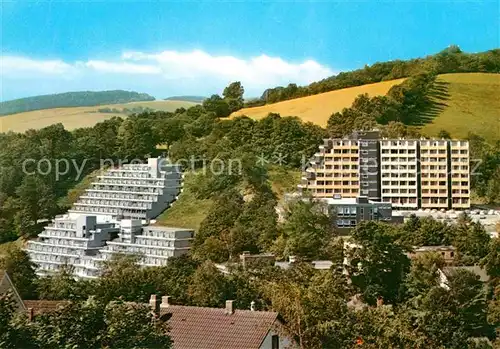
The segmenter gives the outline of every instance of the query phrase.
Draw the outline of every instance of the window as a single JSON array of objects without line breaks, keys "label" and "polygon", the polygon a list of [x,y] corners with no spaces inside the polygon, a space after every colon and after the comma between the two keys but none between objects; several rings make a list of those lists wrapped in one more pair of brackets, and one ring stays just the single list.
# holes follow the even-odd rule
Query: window
[{"label": "window", "polygon": [[272,343],[272,349],[279,349],[279,336],[277,335],[272,335],[272,339],[271,337]]}]

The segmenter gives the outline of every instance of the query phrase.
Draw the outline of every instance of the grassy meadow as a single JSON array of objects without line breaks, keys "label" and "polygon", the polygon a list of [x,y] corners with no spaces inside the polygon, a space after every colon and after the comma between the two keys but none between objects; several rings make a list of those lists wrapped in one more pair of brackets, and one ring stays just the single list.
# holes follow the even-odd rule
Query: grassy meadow
[{"label": "grassy meadow", "polygon": [[148,101],[94,106],[88,107],[76,107],[48,109],[26,112],[3,116],[0,116],[0,132],[6,132],[10,131],[19,132],[23,132],[29,129],[38,129],[58,123],[62,123],[66,129],[70,130],[83,127],[90,127],[99,122],[118,116],[123,118],[128,115],[121,113],[104,113],[98,112],[98,109],[106,108],[122,110],[126,108],[130,109],[136,107],[150,108],[155,110],[168,111],[173,111],[181,107],[188,108],[197,104],[193,102],[170,100],[159,100],[155,101]]},{"label": "grassy meadow", "polygon": [[[436,136],[441,129],[445,129],[455,138],[465,138],[470,131],[480,135],[491,141],[500,138],[500,74],[478,73],[455,73],[439,75],[438,82],[446,91],[444,98],[440,100],[441,106],[438,112],[430,118],[430,122],[422,127],[422,132],[428,136]],[[232,114],[232,116],[245,115],[255,119],[263,118],[269,113],[279,113],[283,116],[297,116],[306,121],[312,122],[321,126],[325,127],[331,114],[351,105],[358,94],[367,93],[371,96],[386,94],[393,85],[401,83],[404,79],[398,79],[339,90],[252,108],[246,108]]]}]

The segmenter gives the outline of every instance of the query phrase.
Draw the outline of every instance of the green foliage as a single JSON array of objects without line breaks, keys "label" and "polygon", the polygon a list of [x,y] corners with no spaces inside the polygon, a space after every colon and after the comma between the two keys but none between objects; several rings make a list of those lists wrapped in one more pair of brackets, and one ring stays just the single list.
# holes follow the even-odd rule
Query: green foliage
[{"label": "green foliage", "polygon": [[155,269],[140,269],[137,264],[141,257],[133,255],[115,254],[113,258],[104,262],[102,274],[93,286],[95,289],[94,293],[99,300],[105,303],[119,298],[126,301],[134,301],[147,302],[152,294],[156,292],[155,283],[149,274],[154,274]]},{"label": "green foliage", "polygon": [[335,236],[333,218],[329,215],[325,206],[318,201],[310,200],[304,201],[300,200],[292,203],[285,214],[286,218],[282,228],[283,238],[286,242],[282,254],[283,257],[292,255],[309,260],[324,258],[326,253],[324,249]]},{"label": "green foliage", "polygon": [[119,143],[118,152],[122,159],[141,159],[148,155],[153,153],[156,148],[157,141],[154,136],[153,132],[148,121],[141,118],[127,118],[121,125],[118,131],[117,142]]},{"label": "green foliage", "polygon": [[222,98],[218,95],[215,94],[208,98],[203,101],[203,107],[209,112],[210,112],[214,113],[216,117],[223,118],[227,117],[231,114],[230,108],[227,102]]},{"label": "green foliage", "polygon": [[441,255],[434,253],[428,253],[417,257],[412,261],[410,270],[406,280],[406,285],[409,295],[413,297],[421,296],[427,293],[432,288],[438,286],[439,276],[439,269],[442,269],[445,265],[444,260]]},{"label": "green foliage", "polygon": [[225,88],[223,92],[224,100],[226,100],[229,106],[229,109],[231,113],[238,110],[242,108],[244,103],[244,97],[243,99],[244,90],[243,85],[242,87],[241,82],[237,81],[232,83]]},{"label": "green foliage", "polygon": [[152,101],[156,99],[148,94],[119,90],[113,91],[102,91],[96,92],[92,91],[70,92],[55,94],[30,97],[3,102],[0,103],[0,115],[6,115],[35,110],[55,108],[66,107],[91,106],[107,104],[115,104],[140,101]]},{"label": "green foliage", "polygon": [[438,287],[433,287],[419,299],[418,307],[411,312],[414,322],[419,324],[417,331],[426,337],[426,342],[432,347],[463,348],[468,346],[470,337],[493,337],[493,330],[487,321],[487,303],[483,285],[474,274],[466,270],[457,270],[448,277],[448,288]]},{"label": "green foliage", "polygon": [[35,348],[34,344],[26,327],[22,317],[16,315],[16,310],[15,303],[10,293],[0,293],[0,348],[5,349],[14,349],[21,348],[26,349]]},{"label": "green foliage", "polygon": [[314,272],[309,265],[296,265],[290,270],[283,272],[283,276],[262,285],[264,294],[272,304],[272,308],[280,314],[284,321],[286,330],[292,335],[301,348],[319,348],[323,347],[334,348],[345,348],[352,339],[348,323],[342,323],[348,319],[348,309],[345,301],[351,293],[347,280],[341,272],[327,271]]},{"label": "green foliage", "polygon": [[77,281],[73,275],[74,267],[70,265],[62,265],[55,274],[45,277],[39,279],[37,283],[38,298],[46,300],[83,300],[87,299],[89,293],[91,293],[91,283],[85,280],[81,280]]},{"label": "green foliage", "polygon": [[490,144],[485,141],[485,139],[477,135],[470,133],[467,137],[470,143],[471,155],[470,153],[471,165],[474,170],[474,174],[471,178],[471,186],[480,197],[484,197],[487,203],[493,204],[500,202],[500,140],[495,144]]},{"label": "green foliage", "polygon": [[403,224],[401,231],[401,242],[408,246],[429,246],[450,245],[453,243],[455,234],[454,227],[446,222],[440,222],[431,217],[426,217],[418,218],[414,215],[410,215],[407,221]]},{"label": "green foliage", "polygon": [[36,296],[36,288],[37,276],[35,272],[35,264],[31,261],[27,252],[17,247],[13,246],[14,247],[8,248],[4,256],[0,256],[0,269],[6,271],[20,295],[22,299],[34,299]]},{"label": "green foliage", "polygon": [[206,261],[200,265],[195,272],[192,277],[191,283],[187,291],[193,302],[199,306],[212,307],[222,307],[228,295],[228,280],[219,271],[214,264],[208,261]]},{"label": "green foliage", "polygon": [[137,349],[154,348],[171,348],[171,340],[167,333],[166,324],[160,321],[153,321],[151,311],[147,304],[129,303],[121,301],[115,301],[107,303],[101,303],[90,297],[86,302],[70,302],[54,311],[36,316],[34,322],[29,324],[31,335],[38,348],[117,348]]},{"label": "green foliage", "polygon": [[351,133],[356,130],[371,130],[379,124],[388,126],[383,128],[383,133],[392,136],[403,136],[416,132],[413,130],[409,131],[405,125],[421,125],[428,117],[429,112],[434,106],[436,102],[431,98],[436,89],[436,76],[432,73],[421,73],[407,79],[399,85],[393,86],[389,91],[386,96],[378,96],[370,98],[367,94],[359,95],[354,101],[350,108],[344,108],[341,113],[337,112],[333,114],[328,121],[327,126],[330,136],[335,137],[342,137]]},{"label": "green foliage", "polygon": [[353,284],[363,295],[364,300],[370,304],[375,304],[377,298],[382,297],[386,303],[396,303],[401,301],[404,297],[404,280],[409,270],[410,262],[408,258],[405,254],[405,249],[395,241],[395,228],[384,223],[373,221],[367,221],[358,225],[351,235],[353,245],[347,249],[347,258],[349,262],[347,268]]},{"label": "green foliage", "polygon": [[437,74],[467,72],[488,72],[495,73],[500,72],[500,49],[495,49],[479,53],[468,54],[458,50],[452,50],[448,48],[435,55],[404,61],[400,60],[378,63],[356,70],[348,72],[343,72],[306,86],[299,86],[290,83],[287,87],[276,87],[265,90],[260,99],[249,102],[247,106],[257,106],[336,90],[378,82],[408,77],[425,72],[430,72]]}]

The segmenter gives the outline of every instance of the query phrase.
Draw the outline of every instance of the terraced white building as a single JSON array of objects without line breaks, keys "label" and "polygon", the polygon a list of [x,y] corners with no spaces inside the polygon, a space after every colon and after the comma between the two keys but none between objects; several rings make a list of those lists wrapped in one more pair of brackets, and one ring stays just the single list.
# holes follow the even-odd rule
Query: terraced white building
[{"label": "terraced white building", "polygon": [[37,271],[38,275],[48,275],[56,271],[64,264],[73,265],[75,276],[87,278],[98,277],[102,266],[102,262],[111,258],[113,254],[121,253],[138,255],[142,266],[160,266],[165,264],[170,257],[179,256],[189,252],[194,231],[187,229],[147,225],[150,219],[155,217],[169,207],[181,191],[182,175],[179,167],[167,162],[164,158],[148,159],[148,165],[128,165],[108,171],[81,196],[76,204],[66,215],[58,216],[44,230],[35,241],[29,241],[26,249],[34,263],[38,266]]},{"label": "terraced white building", "polygon": [[98,176],[98,180],[92,183],[90,188],[82,195],[69,212],[79,214],[88,214],[104,216],[110,220],[133,219],[147,220],[155,217],[168,208],[181,192],[182,182],[182,173],[179,165],[170,163],[167,158],[149,158],[147,164],[126,164],[118,168],[110,169],[102,175]]}]

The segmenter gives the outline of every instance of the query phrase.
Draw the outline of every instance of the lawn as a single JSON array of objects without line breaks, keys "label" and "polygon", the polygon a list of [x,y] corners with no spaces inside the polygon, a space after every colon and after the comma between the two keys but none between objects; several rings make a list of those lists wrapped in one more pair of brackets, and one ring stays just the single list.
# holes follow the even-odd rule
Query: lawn
[{"label": "lawn", "polygon": [[[478,73],[441,74],[437,79],[445,89],[446,98],[439,101],[444,104],[430,122],[422,127],[422,133],[431,137],[435,137],[441,129],[445,129],[455,138],[465,138],[469,132],[473,132],[491,141],[500,139],[500,74]],[[393,85],[401,83],[404,79],[400,79],[344,89],[252,108],[244,108],[231,116],[246,115],[255,119],[264,118],[269,112],[278,113],[283,116],[299,116],[302,120],[312,122],[321,126],[325,127],[331,114],[351,106],[353,101],[359,94],[367,93],[371,96],[380,95],[385,95]]]},{"label": "lawn", "polygon": [[500,74],[466,73],[462,74],[447,74],[439,76],[439,80],[447,83],[449,98],[443,102],[447,105],[434,120],[422,128],[422,132],[429,136],[436,136],[441,129],[445,129],[455,138],[465,138],[469,132],[473,132],[491,141],[500,139]]},{"label": "lawn", "polygon": [[192,186],[195,180],[196,174],[190,173],[185,173],[183,191],[180,195],[178,200],[174,202],[172,206],[161,214],[157,219],[157,224],[161,225],[184,228],[188,228],[197,230],[201,223],[208,213],[212,204],[212,200],[203,200],[197,199],[191,189]]}]

